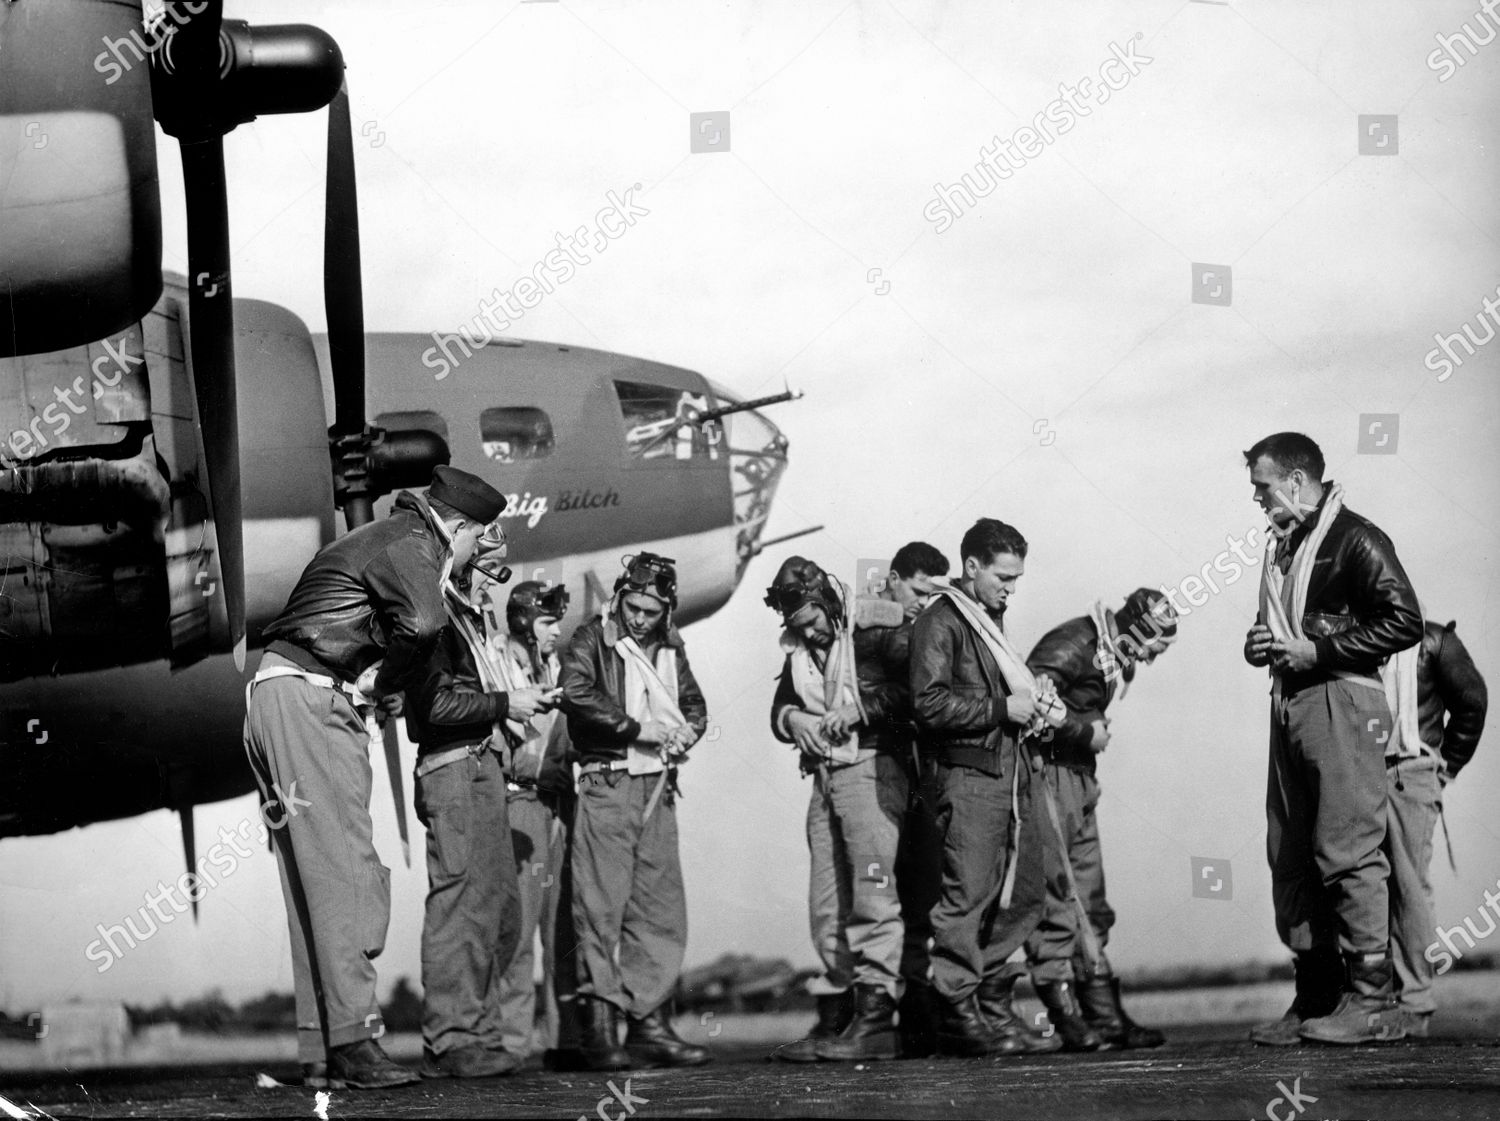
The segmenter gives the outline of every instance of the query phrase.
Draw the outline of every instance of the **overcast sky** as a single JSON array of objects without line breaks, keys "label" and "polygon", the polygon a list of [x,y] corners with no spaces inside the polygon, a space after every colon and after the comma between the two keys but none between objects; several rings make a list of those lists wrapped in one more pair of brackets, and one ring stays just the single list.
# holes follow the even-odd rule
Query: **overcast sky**
[{"label": "overcast sky", "polygon": [[[229,15],[261,23],[313,21],[337,37],[347,61],[358,148],[367,325],[371,330],[453,330],[627,187],[650,213],[507,332],[683,364],[747,395],[797,387],[807,398],[775,410],[792,455],[768,533],[827,525],[793,547],[852,581],[858,563],[921,537],[956,559],[959,537],[978,516],[1018,525],[1032,546],[1007,626],[1026,649],[1049,627],[1142,584],[1179,586],[1261,525],[1239,452],[1261,436],[1292,427],[1318,439],[1351,507],[1385,528],[1433,615],[1452,620],[1485,673],[1500,674],[1495,342],[1450,369],[1428,360],[1436,333],[1487,335],[1476,316],[1500,283],[1495,196],[1500,46],[1443,65],[1434,36],[1475,22],[1476,3],[1041,2],[529,3],[231,3]],[[1263,845],[1268,680],[1240,659],[1260,568],[1221,563],[1211,593],[1194,586],[1178,644],[1116,705],[1099,809],[1119,969],[1279,959]],[[182,867],[175,816],[160,814],[0,845],[0,1008],[77,995],[145,1002],[222,986],[234,1000],[292,984],[274,861],[262,849],[207,897],[198,929],[179,919],[99,976],[83,947]],[[738,595],[685,637],[722,738],[694,754],[679,812],[690,916],[689,965],[732,950],[814,963],[806,922],[805,782],[765,722],[781,653],[760,592],[787,551],[774,549],[752,564]],[[281,302],[320,331],[324,116],[262,118],[227,139],[236,295]],[[1446,800],[1459,874],[1433,861],[1440,922],[1458,924],[1500,879],[1500,751],[1487,742]],[[377,844],[394,871],[392,928],[380,978],[417,977],[423,867],[402,868],[387,791],[376,785]],[[186,270],[177,145],[161,144],[167,268]],[[201,840],[254,814],[250,798],[198,808]],[[1223,898],[1194,898],[1193,857],[1229,871]],[[943,215],[936,189],[964,176],[988,194]],[[1216,273],[1195,289],[1229,304],[1193,302],[1195,264]],[[993,171],[975,169],[996,137],[1008,142]]]}]

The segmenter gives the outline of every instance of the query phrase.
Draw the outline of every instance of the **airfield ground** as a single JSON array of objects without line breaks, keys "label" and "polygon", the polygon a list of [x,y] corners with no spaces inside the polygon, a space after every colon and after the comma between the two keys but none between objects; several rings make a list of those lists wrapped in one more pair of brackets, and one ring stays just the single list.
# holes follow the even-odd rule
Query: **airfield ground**
[{"label": "airfield ground", "polygon": [[[1167,1027],[1170,1041],[1161,1050],[994,1060],[909,1060],[856,1067],[843,1064],[791,1065],[766,1061],[767,1043],[795,1036],[803,1018],[749,1017],[680,1025],[684,1035],[708,1038],[718,1054],[714,1065],[690,1071],[641,1071],[611,1075],[526,1071],[506,1079],[432,1082],[383,1093],[335,1091],[325,1105],[327,1117],[497,1117],[622,1118],[709,1117],[1222,1118],[1500,1118],[1500,977],[1488,974],[1444,977],[1447,998],[1429,1039],[1366,1047],[1255,1048],[1245,1040],[1245,1024],[1256,1016],[1222,1015],[1217,1022],[1187,1022],[1181,1017],[1215,1003],[1219,1012],[1284,1006],[1287,986],[1258,986],[1209,999],[1200,994],[1143,994],[1135,1003],[1138,1017]],[[257,1088],[259,1074],[293,1083],[297,1066],[287,1058],[247,1058],[196,1065],[0,1073],[0,1097],[38,1117],[316,1117],[315,1093],[297,1086]],[[401,1036],[390,1041],[392,1053],[409,1060],[418,1041]]]}]

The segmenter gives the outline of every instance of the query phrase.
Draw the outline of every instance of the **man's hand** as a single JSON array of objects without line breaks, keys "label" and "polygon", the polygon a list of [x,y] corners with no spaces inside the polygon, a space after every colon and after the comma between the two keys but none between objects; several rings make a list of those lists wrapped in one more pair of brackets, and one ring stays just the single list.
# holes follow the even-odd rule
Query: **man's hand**
[{"label": "man's hand", "polygon": [[1037,710],[1032,693],[1014,693],[1006,697],[1006,709],[1009,722],[1022,725],[1028,724],[1035,715]]},{"label": "man's hand", "polygon": [[1111,737],[1109,732],[1107,719],[1102,718],[1091,721],[1091,738],[1088,746],[1096,753],[1102,752],[1108,746]]},{"label": "man's hand", "polygon": [[641,723],[641,728],[637,738],[639,742],[652,745],[661,745],[665,743],[670,731],[669,727],[663,723],[655,721],[646,721]]},{"label": "man's hand", "polygon": [[1285,642],[1272,642],[1269,647],[1272,661],[1272,668],[1279,673],[1295,673],[1310,670],[1316,666],[1316,647],[1311,640],[1291,639]]},{"label": "man's hand", "polygon": [[525,721],[550,707],[549,690],[536,686],[529,686],[509,692],[508,697],[508,715],[518,720]]},{"label": "man's hand", "polygon": [[1274,641],[1272,633],[1269,628],[1261,624],[1256,624],[1250,628],[1247,634],[1244,649],[1244,658],[1250,665],[1260,667],[1269,664],[1271,657],[1271,647]]},{"label": "man's hand", "polygon": [[818,729],[821,736],[829,742],[841,742],[847,739],[860,719],[858,710],[852,703],[833,710],[823,716],[818,723]]},{"label": "man's hand", "polygon": [[376,715],[378,723],[383,726],[389,718],[402,716],[404,709],[404,693],[393,693],[378,698],[376,702]]},{"label": "man's hand", "polygon": [[826,757],[831,749],[821,736],[819,718],[813,714],[799,710],[787,714],[786,722],[795,744],[803,753],[817,757]]},{"label": "man's hand", "polygon": [[664,757],[673,757],[678,763],[686,760],[687,752],[696,741],[696,736],[692,727],[688,725],[678,725],[671,728],[662,744],[661,753]]}]

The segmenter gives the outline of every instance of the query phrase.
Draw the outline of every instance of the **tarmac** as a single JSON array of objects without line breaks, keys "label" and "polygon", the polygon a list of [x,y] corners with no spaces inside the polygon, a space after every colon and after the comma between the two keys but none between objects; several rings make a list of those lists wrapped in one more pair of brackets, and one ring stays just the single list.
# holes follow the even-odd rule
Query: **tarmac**
[{"label": "tarmac", "polygon": [[428,1082],[385,1092],[334,1091],[325,1099],[299,1086],[257,1087],[258,1075],[295,1082],[293,1063],[223,1063],[198,1067],[44,1071],[0,1075],[0,1112],[54,1118],[155,1117],[539,1117],[649,1120],[668,1117],[1187,1118],[1500,1118],[1500,1009],[1451,1018],[1428,1039],[1348,1048],[1311,1045],[1270,1049],[1249,1045],[1243,1024],[1175,1025],[1166,1046],[1155,1050],[977,1060],[938,1058],[863,1064],[790,1064],[766,1061],[766,1045],[737,1042],[718,1046],[714,1064],[691,1070],[645,1070],[610,1074],[525,1071],[503,1079]]}]

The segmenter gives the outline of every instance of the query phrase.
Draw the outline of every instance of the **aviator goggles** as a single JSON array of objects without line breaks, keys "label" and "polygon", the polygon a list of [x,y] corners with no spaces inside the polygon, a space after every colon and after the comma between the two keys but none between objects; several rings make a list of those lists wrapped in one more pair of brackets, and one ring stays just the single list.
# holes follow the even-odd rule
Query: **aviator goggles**
[{"label": "aviator goggles", "polygon": [[656,557],[646,559],[631,557],[624,562],[626,570],[616,582],[615,591],[626,589],[633,592],[650,594],[671,604],[676,604],[677,583],[673,566],[675,562],[672,558]]}]

